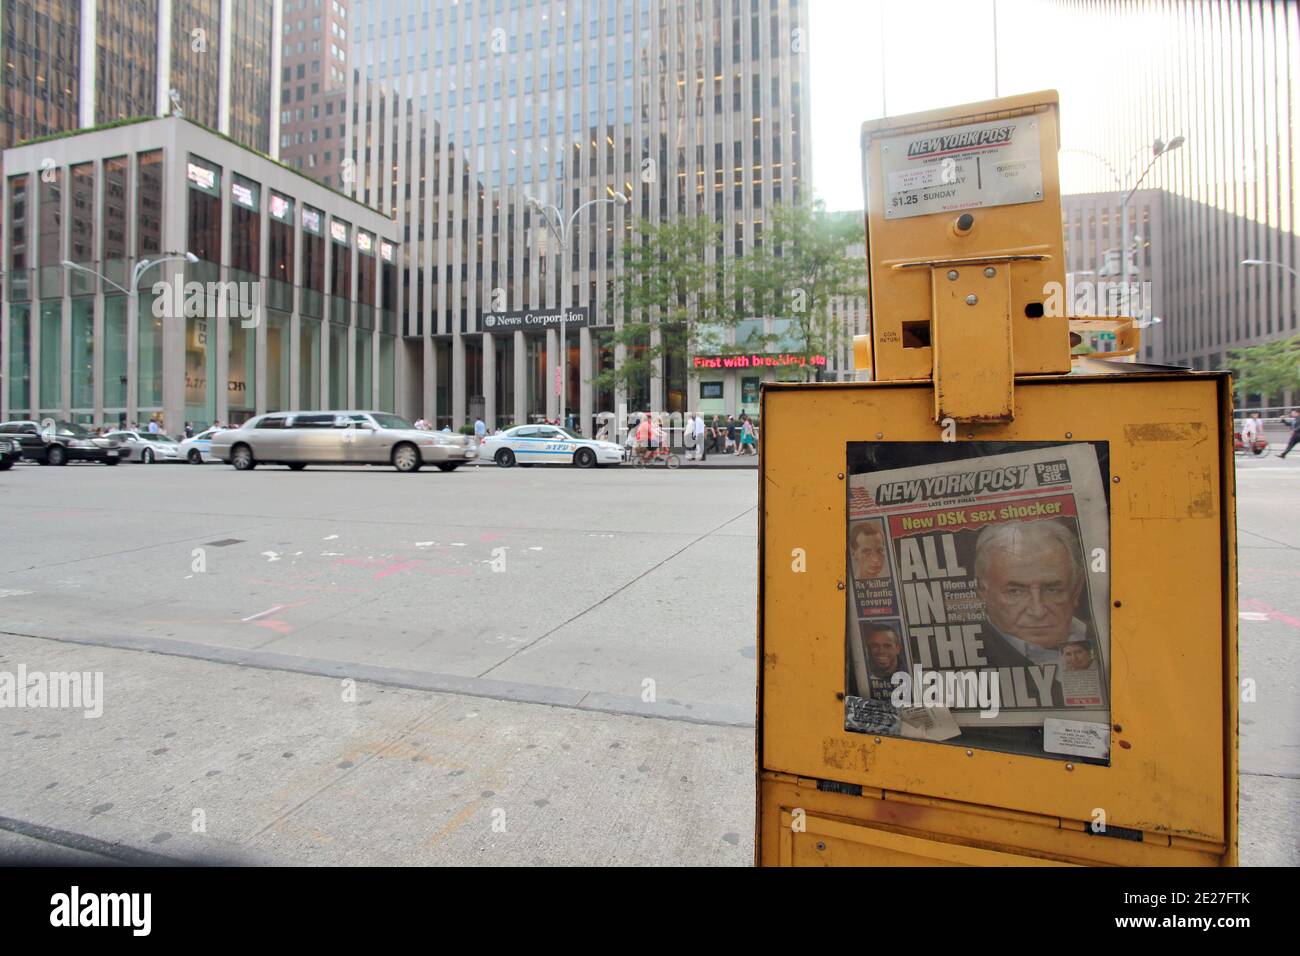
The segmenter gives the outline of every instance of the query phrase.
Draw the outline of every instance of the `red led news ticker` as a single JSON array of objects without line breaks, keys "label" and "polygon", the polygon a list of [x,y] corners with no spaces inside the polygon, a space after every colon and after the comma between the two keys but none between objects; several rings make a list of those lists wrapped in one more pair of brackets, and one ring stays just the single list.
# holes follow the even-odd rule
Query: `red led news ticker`
[{"label": "red led news ticker", "polygon": [[801,355],[755,353],[749,354],[722,356],[693,356],[693,368],[734,368],[779,367],[798,365],[826,366],[827,360],[826,355],[814,355],[806,357]]}]

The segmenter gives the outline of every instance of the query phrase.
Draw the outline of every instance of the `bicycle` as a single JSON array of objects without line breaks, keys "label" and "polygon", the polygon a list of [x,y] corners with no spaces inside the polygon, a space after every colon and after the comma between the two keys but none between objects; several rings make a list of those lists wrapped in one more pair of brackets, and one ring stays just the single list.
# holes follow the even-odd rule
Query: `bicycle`
[{"label": "bicycle", "polygon": [[634,456],[634,467],[641,469],[660,460],[668,469],[677,469],[680,464],[680,457],[672,453],[670,449],[660,447]]}]

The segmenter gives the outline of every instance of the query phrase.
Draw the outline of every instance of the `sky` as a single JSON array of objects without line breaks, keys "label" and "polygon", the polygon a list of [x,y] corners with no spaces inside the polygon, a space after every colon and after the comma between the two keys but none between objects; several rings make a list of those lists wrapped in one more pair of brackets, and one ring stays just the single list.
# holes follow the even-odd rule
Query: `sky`
[{"label": "sky", "polygon": [[[863,209],[859,135],[865,120],[993,98],[995,94],[993,44],[993,0],[808,0],[812,154],[814,187],[831,211]],[[1043,88],[1033,85],[1034,75],[1027,57],[1041,46],[1057,47],[1055,37],[1046,44],[1032,42],[1035,28],[1041,40],[1048,7],[1039,0],[997,0],[999,52],[1000,95]],[[1018,76],[1032,85],[1016,84]]]}]

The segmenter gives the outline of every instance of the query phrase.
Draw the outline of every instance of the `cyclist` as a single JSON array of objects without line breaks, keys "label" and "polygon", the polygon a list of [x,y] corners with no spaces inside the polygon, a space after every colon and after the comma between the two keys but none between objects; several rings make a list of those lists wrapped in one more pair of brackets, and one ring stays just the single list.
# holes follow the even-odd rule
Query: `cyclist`
[{"label": "cyclist", "polygon": [[646,411],[636,429],[636,452],[643,462],[647,462],[653,453],[652,447],[655,440],[655,430],[650,413]]}]

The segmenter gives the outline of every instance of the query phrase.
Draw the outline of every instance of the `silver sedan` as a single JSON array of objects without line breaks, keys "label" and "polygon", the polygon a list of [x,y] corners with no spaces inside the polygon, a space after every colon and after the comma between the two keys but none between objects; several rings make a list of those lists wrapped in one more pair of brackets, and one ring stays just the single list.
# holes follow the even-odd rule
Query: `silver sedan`
[{"label": "silver sedan", "polygon": [[180,445],[173,439],[165,434],[123,430],[109,433],[106,437],[119,442],[128,452],[125,460],[148,464],[156,462],[175,461],[180,457]]},{"label": "silver sedan", "polygon": [[283,464],[296,471],[309,465],[388,464],[403,472],[413,472],[430,463],[447,473],[477,458],[476,445],[464,435],[418,429],[397,415],[378,411],[329,411],[275,412],[255,417],[237,428],[223,431],[212,437],[211,454],[239,470],[250,470],[260,464]]}]

